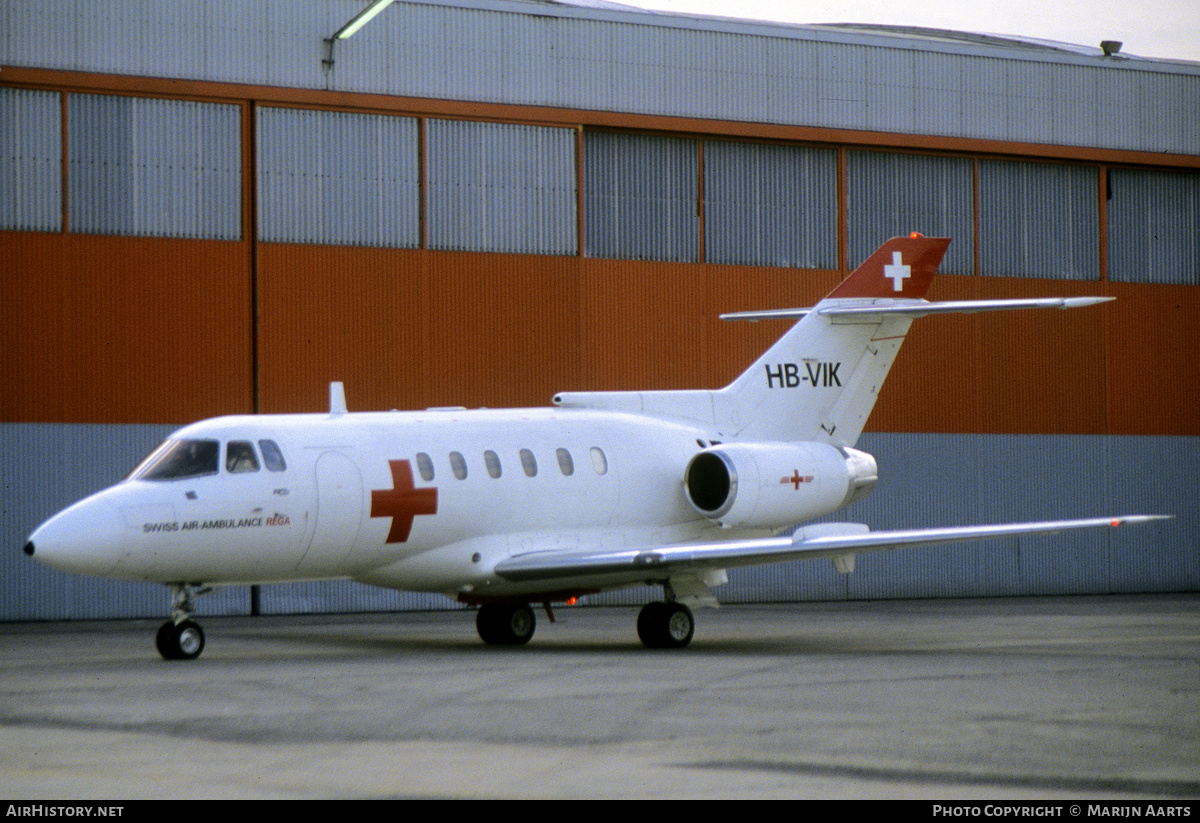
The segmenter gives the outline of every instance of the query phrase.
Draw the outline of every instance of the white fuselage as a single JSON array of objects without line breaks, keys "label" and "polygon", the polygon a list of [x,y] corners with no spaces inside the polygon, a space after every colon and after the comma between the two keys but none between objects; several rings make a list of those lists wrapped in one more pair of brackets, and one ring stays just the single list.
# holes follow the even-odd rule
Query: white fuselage
[{"label": "white fuselage", "polygon": [[[400,589],[443,592],[452,596],[522,594],[521,587],[494,577],[494,564],[522,552],[614,548],[689,540],[714,527],[688,504],[683,491],[683,469],[709,434],[696,426],[628,414],[570,409],[522,409],[222,417],[197,423],[172,434],[172,439],[215,440],[221,459],[217,472],[166,479],[129,479],[76,504],[48,522],[32,537],[40,559],[68,570],[119,578],[175,583],[230,584],[346,577]],[[287,468],[271,471],[261,459],[256,470],[231,472],[225,461],[230,442],[258,444],[265,439],[278,445]]]}]

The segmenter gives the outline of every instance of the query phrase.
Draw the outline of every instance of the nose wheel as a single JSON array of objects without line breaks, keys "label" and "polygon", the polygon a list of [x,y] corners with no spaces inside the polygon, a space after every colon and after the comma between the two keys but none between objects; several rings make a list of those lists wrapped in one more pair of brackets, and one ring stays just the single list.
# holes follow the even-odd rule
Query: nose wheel
[{"label": "nose wheel", "polygon": [[211,590],[211,588],[182,584],[172,586],[173,594],[172,618],[162,625],[156,634],[156,647],[163,658],[169,660],[191,660],[197,658],[205,647],[205,635],[200,625],[191,619],[194,598]]},{"label": "nose wheel", "polygon": [[203,650],[205,643],[204,633],[200,625],[190,620],[177,624],[169,620],[160,627],[156,637],[156,646],[162,657],[168,660],[189,660],[197,658]]}]

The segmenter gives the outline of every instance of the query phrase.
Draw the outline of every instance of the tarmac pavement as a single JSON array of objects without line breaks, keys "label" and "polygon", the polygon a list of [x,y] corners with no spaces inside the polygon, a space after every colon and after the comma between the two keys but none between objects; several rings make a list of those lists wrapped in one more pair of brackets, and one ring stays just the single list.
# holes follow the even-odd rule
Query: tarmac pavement
[{"label": "tarmac pavement", "polygon": [[477,640],[472,611],[327,616],[204,618],[208,646],[198,661],[163,661],[153,649],[158,620],[0,624],[0,795],[14,799],[261,798],[658,798],[1176,799],[1200,797],[1200,594],[817,603],[725,607],[698,611],[696,638],[684,651],[650,651],[637,641],[634,608],[557,608],[553,625],[540,613],[537,634],[525,648],[493,648]]}]

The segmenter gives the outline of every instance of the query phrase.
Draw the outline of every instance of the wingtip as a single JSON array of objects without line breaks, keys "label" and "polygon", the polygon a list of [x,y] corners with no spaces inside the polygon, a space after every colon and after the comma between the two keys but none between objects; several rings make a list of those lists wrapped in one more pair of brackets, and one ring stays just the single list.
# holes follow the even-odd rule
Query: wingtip
[{"label": "wingtip", "polygon": [[1136,524],[1142,524],[1160,520],[1166,520],[1173,519],[1175,515],[1156,514],[1152,515],[1129,515],[1111,518],[1110,525],[1115,528],[1123,525]]}]

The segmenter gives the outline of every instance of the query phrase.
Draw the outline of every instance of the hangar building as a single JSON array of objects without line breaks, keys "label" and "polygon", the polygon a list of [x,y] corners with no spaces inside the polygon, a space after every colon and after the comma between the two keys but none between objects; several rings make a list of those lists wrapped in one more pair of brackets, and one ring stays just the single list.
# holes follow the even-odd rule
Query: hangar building
[{"label": "hangar building", "polygon": [[[820,560],[740,571],[717,594],[726,601],[1196,590],[1200,582],[1200,527],[1194,491],[1200,456],[1200,127],[1200,63],[1139,58],[1114,49],[934,30],[841,25],[799,26],[654,13],[594,0],[398,0],[349,39],[330,40],[368,0],[63,1],[49,14],[39,3],[0,6],[0,239],[4,259],[2,436],[4,544],[0,562],[0,619],[164,615],[168,599],[162,588],[77,578],[40,567],[20,553],[26,534],[55,510],[118,479],[175,426],[222,413],[324,411],[329,380],[345,381],[351,409],[546,405],[557,390],[720,387],[783,331],[775,324],[722,324],[719,311],[811,305],[887,237],[914,231],[954,238],[930,299],[1100,294],[1118,298],[1101,308],[918,320],[859,444],[880,460],[881,484],[845,516],[883,528],[1143,512],[1176,514],[1174,521],[1113,534],[1028,538],[863,557],[847,577]],[[414,608],[446,602],[338,582],[228,590],[200,600],[200,614]]]}]

